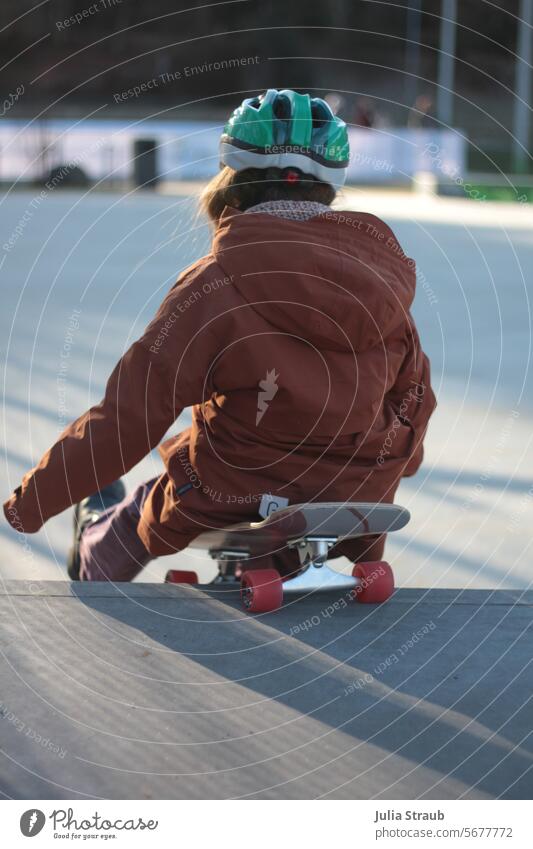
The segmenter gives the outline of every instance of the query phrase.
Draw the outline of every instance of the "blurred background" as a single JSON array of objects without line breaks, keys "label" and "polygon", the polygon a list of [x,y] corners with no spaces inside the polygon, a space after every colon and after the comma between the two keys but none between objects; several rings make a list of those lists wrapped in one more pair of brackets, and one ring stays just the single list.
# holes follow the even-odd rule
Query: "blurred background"
[{"label": "blurred background", "polygon": [[[327,3],[258,2],[253,0],[135,4],[132,0],[15,2],[3,0],[0,27],[2,86],[0,109],[0,253],[3,378],[4,498],[68,422],[101,397],[108,374],[122,353],[140,333],[181,271],[208,250],[211,232],[196,212],[198,192],[218,168],[217,141],[228,114],[242,99],[271,87],[296,89],[324,97],[349,126],[351,150],[348,183],[335,205],[374,212],[386,220],[417,264],[418,290],[414,311],[431,364],[439,405],[427,437],[426,462],[416,477],[403,482],[397,499],[413,512],[412,523],[389,541],[388,554],[401,586],[522,587],[529,585],[533,516],[532,385],[530,368],[533,247],[533,160],[530,154],[533,0],[411,0],[331,0]],[[0,577],[64,578],[71,519],[66,512],[33,537],[19,537],[3,522],[0,528]],[[207,559],[183,554],[148,566],[141,580],[160,580],[167,566],[186,563],[207,578],[214,572]],[[160,471],[156,453],[127,475],[129,486]],[[187,410],[173,430],[188,425]]]},{"label": "blurred background", "polygon": [[[108,182],[132,177],[135,166],[148,178],[208,176],[216,167],[216,132],[208,133],[206,124],[222,125],[239,96],[273,87],[301,88],[326,98],[351,127],[371,130],[368,136],[356,135],[364,149],[352,164],[352,179],[403,183],[411,166],[405,145],[397,144],[407,170],[403,171],[395,155],[390,173],[364,162],[367,147],[378,145],[378,153],[390,150],[382,136],[386,130],[456,130],[445,139],[450,160],[441,165],[440,182],[457,191],[454,167],[475,176],[486,194],[510,198],[531,193],[530,124],[531,0],[461,0],[414,0],[405,3],[374,0],[332,0],[326,4],[229,0],[207,4],[196,0],[171,5],[155,0],[148,10],[128,0],[97,0],[93,3],[54,0],[33,4],[3,0],[0,42],[3,58],[0,179],[44,179],[54,167],[71,164],[77,154],[83,159],[68,179],[96,178]],[[511,187],[501,172],[522,175]],[[144,157],[136,164],[132,147]],[[181,134],[175,123],[189,122]]]}]

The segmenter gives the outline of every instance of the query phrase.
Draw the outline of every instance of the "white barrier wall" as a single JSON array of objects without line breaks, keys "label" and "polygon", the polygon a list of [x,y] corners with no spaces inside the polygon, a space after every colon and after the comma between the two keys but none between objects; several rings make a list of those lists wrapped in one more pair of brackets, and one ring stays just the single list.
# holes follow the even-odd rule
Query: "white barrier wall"
[{"label": "white barrier wall", "polygon": [[410,181],[414,174],[424,171],[432,173],[439,179],[446,179],[464,176],[466,168],[466,137],[458,131],[443,129],[409,129],[405,128],[367,129],[354,129],[349,130],[351,155],[348,176],[348,182],[398,183]]},{"label": "white barrier wall", "polygon": [[[25,181],[45,178],[53,167],[79,165],[92,180],[129,180],[133,173],[133,147],[135,139],[155,139],[158,145],[158,172],[161,179],[207,179],[218,169],[218,140],[223,126],[212,122],[140,121],[136,122],[51,120],[47,121],[28,121],[1,120],[0,125],[0,180],[5,181]],[[348,182],[395,183],[409,181],[418,171],[428,171],[440,178],[461,177],[465,169],[466,138],[454,130],[389,128],[375,129],[349,128],[351,155],[348,176]]]}]

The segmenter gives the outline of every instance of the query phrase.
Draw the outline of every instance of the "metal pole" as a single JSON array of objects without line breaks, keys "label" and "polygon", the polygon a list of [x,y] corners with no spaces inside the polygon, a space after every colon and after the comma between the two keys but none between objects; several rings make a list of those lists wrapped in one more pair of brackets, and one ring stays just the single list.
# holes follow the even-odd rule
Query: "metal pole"
[{"label": "metal pole", "polygon": [[457,4],[456,0],[442,0],[438,70],[437,117],[444,125],[452,126],[453,117],[455,45],[456,41],[456,20]]},{"label": "metal pole", "polygon": [[418,78],[420,71],[420,48],[421,26],[421,0],[410,0],[407,10],[406,33],[406,58],[405,105],[407,109],[413,106],[417,95],[418,87]]},{"label": "metal pole", "polygon": [[533,20],[533,0],[521,0],[518,24],[517,43],[517,56],[515,66],[515,89],[513,127],[513,160],[514,170],[521,172],[527,171],[530,158],[528,154],[529,146],[531,95],[532,27]]}]

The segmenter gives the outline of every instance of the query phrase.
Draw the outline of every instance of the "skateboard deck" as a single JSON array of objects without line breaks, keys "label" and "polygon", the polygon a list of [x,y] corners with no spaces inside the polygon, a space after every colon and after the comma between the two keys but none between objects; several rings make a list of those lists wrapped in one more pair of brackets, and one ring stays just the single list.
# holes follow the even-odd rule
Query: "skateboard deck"
[{"label": "skateboard deck", "polygon": [[350,502],[345,503],[322,502],[315,504],[292,505],[274,512],[262,521],[240,523],[229,527],[211,530],[203,533],[190,543],[190,547],[210,551],[228,550],[245,552],[254,555],[270,552],[309,537],[327,538],[337,541],[370,535],[386,533],[404,528],[410,518],[409,511],[397,505],[382,503]]}]

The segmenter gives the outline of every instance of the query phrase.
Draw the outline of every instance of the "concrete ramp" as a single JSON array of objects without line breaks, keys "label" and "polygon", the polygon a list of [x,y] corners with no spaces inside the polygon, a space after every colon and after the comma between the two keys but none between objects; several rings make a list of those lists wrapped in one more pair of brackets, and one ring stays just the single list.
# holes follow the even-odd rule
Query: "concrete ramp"
[{"label": "concrete ramp", "polygon": [[533,684],[532,649],[533,591],[400,590],[385,606],[362,606],[336,594],[291,599],[281,611],[255,618],[244,615],[234,594],[182,586],[139,584],[118,585],[7,581],[0,594],[0,739],[1,743],[0,792],[11,798],[381,798],[386,799],[531,798],[533,790]]}]

